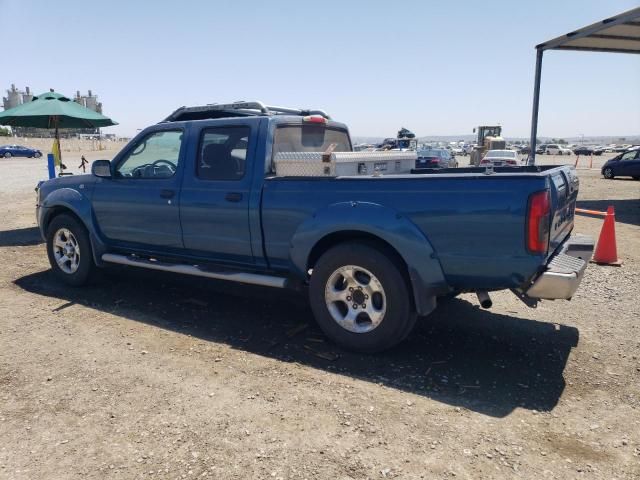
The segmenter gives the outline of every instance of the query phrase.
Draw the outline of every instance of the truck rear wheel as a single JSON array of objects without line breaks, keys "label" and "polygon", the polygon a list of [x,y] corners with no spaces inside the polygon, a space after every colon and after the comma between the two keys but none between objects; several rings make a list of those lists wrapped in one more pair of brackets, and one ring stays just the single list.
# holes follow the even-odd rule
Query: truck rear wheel
[{"label": "truck rear wheel", "polygon": [[66,284],[74,286],[80,286],[88,282],[97,269],[93,259],[91,246],[87,230],[75,217],[67,214],[61,214],[53,218],[47,229],[47,254],[53,273]]},{"label": "truck rear wheel", "polygon": [[413,328],[416,318],[407,284],[399,266],[394,258],[371,246],[364,243],[354,242],[333,247],[322,255],[314,267],[311,278],[309,292],[311,308],[319,325],[328,337],[336,343],[349,350],[371,353],[386,350],[401,342]]}]

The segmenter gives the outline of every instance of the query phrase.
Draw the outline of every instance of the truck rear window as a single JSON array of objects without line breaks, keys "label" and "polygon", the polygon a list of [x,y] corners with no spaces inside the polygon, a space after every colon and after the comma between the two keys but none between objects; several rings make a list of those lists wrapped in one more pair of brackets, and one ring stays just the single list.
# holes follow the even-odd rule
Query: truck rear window
[{"label": "truck rear window", "polygon": [[275,132],[273,150],[274,154],[281,152],[313,152],[326,151],[330,145],[335,144],[334,152],[345,152],[352,151],[352,148],[349,136],[346,130],[328,127],[324,125],[309,124],[307,125],[284,125],[277,128]]}]

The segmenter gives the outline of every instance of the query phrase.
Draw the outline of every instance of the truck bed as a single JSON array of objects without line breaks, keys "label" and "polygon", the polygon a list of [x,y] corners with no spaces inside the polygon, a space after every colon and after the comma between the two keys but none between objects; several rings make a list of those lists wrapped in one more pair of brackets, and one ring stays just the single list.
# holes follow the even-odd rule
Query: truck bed
[{"label": "truck bed", "polygon": [[[360,231],[361,225],[377,225],[384,212],[390,211],[397,219],[404,218],[419,229],[433,249],[449,284],[457,289],[493,289],[516,288],[538,273],[540,267],[572,230],[578,181],[572,166],[524,166],[512,168],[495,169],[493,174],[487,174],[485,168],[466,168],[430,170],[414,170],[412,174],[324,178],[268,177],[264,183],[262,202],[262,223],[265,255],[272,268],[288,269],[291,240],[304,223],[316,222],[321,230],[325,221],[341,228]],[[525,239],[527,206],[531,193],[550,189],[552,214],[549,252],[546,256],[531,254],[526,250]],[[361,222],[355,220],[344,205],[360,206]],[[401,226],[391,223],[379,227],[390,231]]]}]

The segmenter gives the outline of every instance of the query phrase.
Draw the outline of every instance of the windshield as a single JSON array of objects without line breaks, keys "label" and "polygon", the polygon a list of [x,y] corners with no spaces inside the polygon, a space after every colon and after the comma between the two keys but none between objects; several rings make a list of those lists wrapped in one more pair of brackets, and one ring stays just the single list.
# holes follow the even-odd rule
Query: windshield
[{"label": "windshield", "polygon": [[514,158],[516,157],[516,153],[515,151],[503,150],[491,150],[487,152],[486,157],[503,158]]},{"label": "windshield", "polygon": [[279,126],[275,132],[273,150],[274,154],[281,152],[324,152],[333,144],[335,144],[334,152],[348,152],[352,151],[351,142],[347,131],[340,129],[328,127],[324,125],[310,124],[299,124],[297,125],[287,125]]}]

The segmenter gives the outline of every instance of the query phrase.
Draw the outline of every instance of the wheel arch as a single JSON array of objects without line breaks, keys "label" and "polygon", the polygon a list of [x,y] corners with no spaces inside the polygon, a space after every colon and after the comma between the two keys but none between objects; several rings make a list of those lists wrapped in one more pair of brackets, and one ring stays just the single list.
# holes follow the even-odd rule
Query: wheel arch
[{"label": "wheel arch", "polygon": [[291,240],[290,257],[297,274],[306,279],[309,271],[325,251],[336,245],[347,242],[360,241],[374,245],[383,250],[400,262],[418,313],[425,316],[435,308],[435,296],[449,292],[440,263],[430,242],[420,229],[407,218],[389,208],[377,204],[362,202],[344,202],[331,205],[316,213],[299,227]]},{"label": "wheel arch", "polygon": [[43,203],[41,216],[39,220],[40,228],[44,238],[46,239],[47,231],[50,224],[53,219],[62,214],[67,214],[78,220],[88,233],[91,245],[93,257],[96,265],[102,265],[101,255],[106,252],[106,245],[98,236],[94,226],[92,209],[89,200],[73,189],[66,188],[57,190],[49,194]]},{"label": "wheel arch", "polygon": [[325,252],[341,243],[354,242],[360,242],[375,246],[380,249],[393,256],[400,261],[405,269],[409,266],[397,249],[387,241],[369,232],[358,230],[340,230],[328,234],[318,240],[309,253],[306,266],[307,270],[312,269],[318,260]]},{"label": "wheel arch", "polygon": [[55,205],[55,206],[48,208],[43,218],[42,223],[42,230],[46,236],[49,226],[55,217],[65,214],[75,218],[77,220],[89,231],[86,226],[84,221],[82,219],[78,214],[78,213],[68,206],[64,205]]}]

